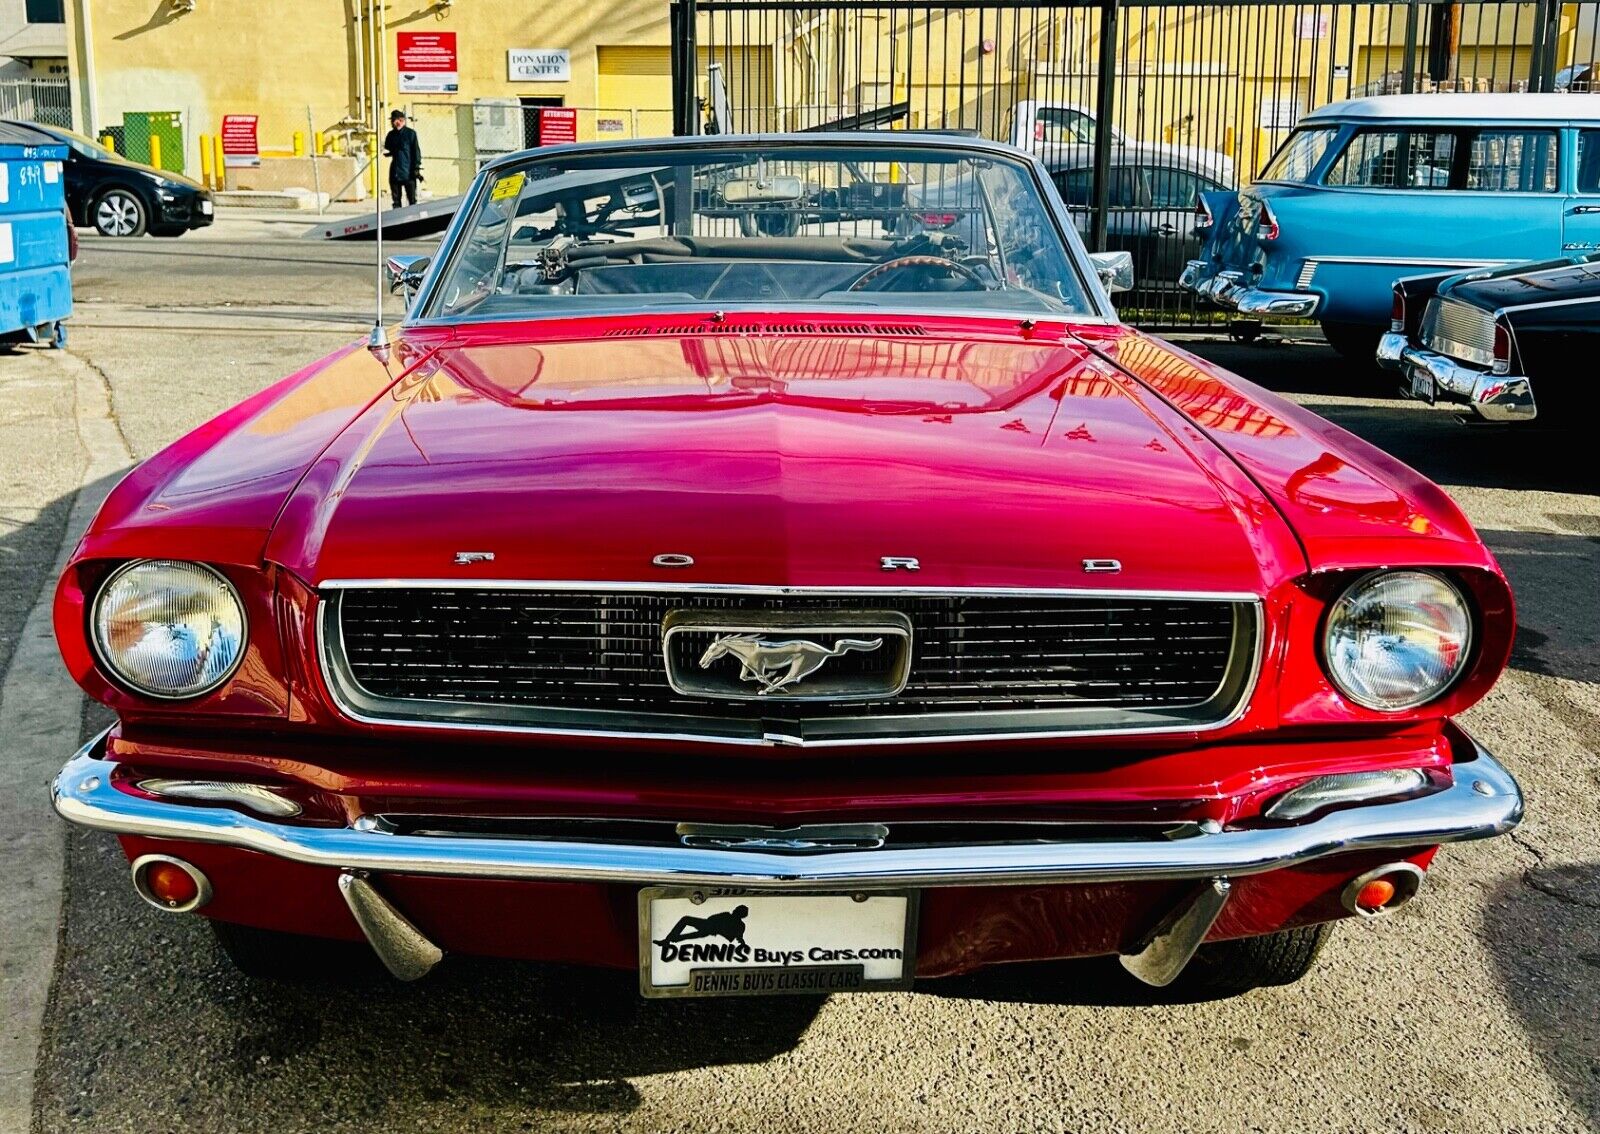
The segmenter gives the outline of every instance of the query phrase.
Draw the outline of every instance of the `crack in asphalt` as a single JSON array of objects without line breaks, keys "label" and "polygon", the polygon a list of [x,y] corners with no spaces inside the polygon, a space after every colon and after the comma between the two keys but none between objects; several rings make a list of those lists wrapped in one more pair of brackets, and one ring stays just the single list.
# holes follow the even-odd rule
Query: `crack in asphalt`
[{"label": "crack in asphalt", "polygon": [[125,432],[116,407],[115,391],[108,373],[99,365],[79,350],[69,347],[67,352],[86,366],[96,377],[100,383],[106,399],[109,421],[127,457],[131,462],[135,450]]}]

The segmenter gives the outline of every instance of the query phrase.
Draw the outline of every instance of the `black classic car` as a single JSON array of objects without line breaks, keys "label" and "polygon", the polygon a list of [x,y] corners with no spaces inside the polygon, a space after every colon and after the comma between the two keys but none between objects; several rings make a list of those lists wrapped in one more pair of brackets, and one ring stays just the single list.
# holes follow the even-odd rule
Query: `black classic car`
[{"label": "black classic car", "polygon": [[1589,394],[1576,388],[1574,360],[1592,358],[1600,344],[1600,253],[1460,273],[1413,277],[1395,282],[1391,327],[1378,346],[1378,363],[1402,373],[1401,394],[1433,403],[1441,401],[1464,404],[1481,419],[1493,422],[1561,421],[1568,405]]}]

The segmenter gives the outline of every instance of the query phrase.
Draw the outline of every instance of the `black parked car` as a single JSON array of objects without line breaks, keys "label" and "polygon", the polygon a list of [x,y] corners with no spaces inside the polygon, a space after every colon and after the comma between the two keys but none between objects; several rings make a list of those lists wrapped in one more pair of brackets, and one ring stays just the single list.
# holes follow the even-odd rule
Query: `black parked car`
[{"label": "black parked car", "polygon": [[1495,268],[1405,279],[1395,282],[1391,329],[1378,346],[1378,363],[1403,373],[1402,394],[1431,402],[1444,401],[1464,404],[1486,421],[1507,422],[1583,420],[1568,415],[1592,408],[1591,367],[1581,364],[1600,356],[1600,253]]},{"label": "black parked car", "polygon": [[157,236],[176,236],[213,223],[213,204],[209,193],[198,183],[179,174],[130,161],[75,132],[54,126],[24,123],[29,128],[53,137],[70,148],[65,168],[65,194],[71,214],[79,226],[91,226],[105,236],[132,237],[148,232]]}]

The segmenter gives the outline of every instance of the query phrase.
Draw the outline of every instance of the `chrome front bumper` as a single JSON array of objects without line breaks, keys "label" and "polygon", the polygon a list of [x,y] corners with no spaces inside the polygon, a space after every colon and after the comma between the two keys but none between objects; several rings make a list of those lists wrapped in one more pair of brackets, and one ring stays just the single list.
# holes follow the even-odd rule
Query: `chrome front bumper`
[{"label": "chrome front bumper", "polygon": [[1306,318],[1314,315],[1320,303],[1320,295],[1264,290],[1245,286],[1242,273],[1235,271],[1214,271],[1207,260],[1190,260],[1178,280],[1180,287],[1193,293],[1203,302],[1255,318]]},{"label": "chrome front bumper", "polygon": [[125,792],[113,781],[117,763],[99,757],[103,736],[83,748],[64,766],[51,787],[57,813],[79,825],[123,835],[224,845],[341,871],[505,879],[660,885],[746,886],[767,889],[883,889],[1219,878],[1258,874],[1346,852],[1416,848],[1503,834],[1521,821],[1522,795],[1513,777],[1474,741],[1472,759],[1455,763],[1453,785],[1428,796],[1349,807],[1292,826],[1222,830],[1183,837],[836,851],[798,855],[759,851],[515,839],[400,835],[362,824],[339,828],[303,826],[261,818],[231,809],[154,799]]},{"label": "chrome front bumper", "polygon": [[1513,375],[1500,375],[1462,364],[1450,357],[1416,346],[1406,334],[1391,331],[1381,338],[1376,359],[1382,367],[1399,371],[1405,379],[1400,391],[1407,396],[1432,403],[1442,401],[1465,404],[1487,422],[1523,422],[1533,420],[1538,413],[1528,377]]}]

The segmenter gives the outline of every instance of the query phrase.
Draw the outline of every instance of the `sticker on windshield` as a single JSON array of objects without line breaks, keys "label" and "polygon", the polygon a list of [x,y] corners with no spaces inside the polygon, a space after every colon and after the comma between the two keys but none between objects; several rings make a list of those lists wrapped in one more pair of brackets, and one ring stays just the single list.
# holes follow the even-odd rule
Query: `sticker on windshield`
[{"label": "sticker on windshield", "polygon": [[494,183],[491,192],[491,200],[497,201],[514,197],[520,192],[525,180],[525,173],[518,172],[501,178]]}]

